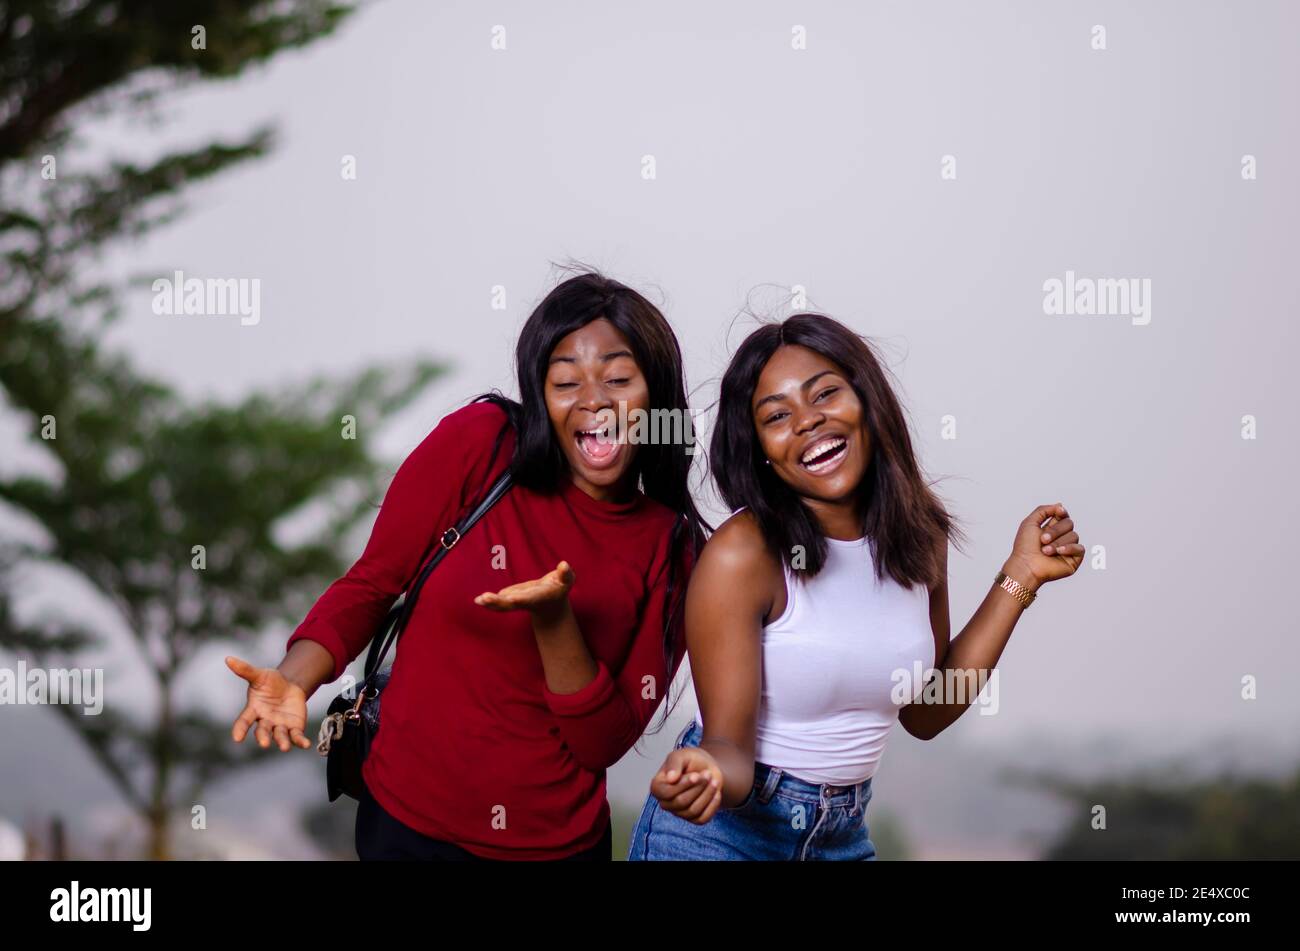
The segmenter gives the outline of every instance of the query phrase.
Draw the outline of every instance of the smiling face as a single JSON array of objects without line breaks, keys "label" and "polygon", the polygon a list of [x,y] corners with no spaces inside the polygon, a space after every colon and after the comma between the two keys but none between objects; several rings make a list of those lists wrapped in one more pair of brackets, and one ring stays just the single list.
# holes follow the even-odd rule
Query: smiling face
[{"label": "smiling face", "polygon": [[814,350],[798,345],[782,345],[772,354],[759,376],[752,399],[753,418],[760,445],[774,472],[825,518],[828,506],[846,509],[847,521],[836,528],[837,535],[846,530],[851,538],[860,535],[850,523],[856,513],[857,491],[871,459],[871,443],[863,405],[843,369]]},{"label": "smiling face", "polygon": [[[649,402],[648,385],[632,353],[628,339],[607,320],[600,317],[562,338],[551,353],[544,389],[548,415],[575,484],[594,499],[610,500],[631,490],[627,483],[638,446],[625,442],[625,434],[618,431],[619,418],[626,420],[634,409],[647,410]],[[620,414],[619,403],[626,403],[626,410]]]}]

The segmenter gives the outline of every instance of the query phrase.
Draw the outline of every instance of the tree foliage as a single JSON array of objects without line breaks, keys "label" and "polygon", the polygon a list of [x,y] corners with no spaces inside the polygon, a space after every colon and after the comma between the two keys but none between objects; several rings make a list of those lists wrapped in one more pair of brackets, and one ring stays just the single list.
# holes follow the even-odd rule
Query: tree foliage
[{"label": "tree foliage", "polygon": [[[54,477],[19,474],[0,478],[0,500],[38,526],[41,542],[0,539],[0,647],[44,664],[76,667],[76,655],[103,638],[103,629],[49,608],[41,617],[20,619],[11,598],[24,563],[50,561],[73,571],[107,599],[130,634],[135,656],[157,687],[156,714],[142,723],[111,705],[113,671],[107,671],[109,706],[93,717],[72,706],[52,706],[77,733],[126,801],[149,824],[153,857],[168,857],[167,818],[177,807],[188,808],[208,782],[251,761],[249,751],[230,743],[230,713],[186,707],[176,692],[177,681],[205,643],[249,642],[273,624],[301,617],[316,594],[343,570],[337,541],[373,504],[382,486],[365,438],[382,417],[411,402],[440,369],[430,361],[365,369],[346,379],[315,378],[233,402],[188,401],[162,379],[151,378],[103,344],[103,331],[120,313],[121,288],[85,278],[97,257],[111,245],[140,237],[180,215],[187,188],[268,152],[273,132],[261,127],[234,141],[211,141],[142,162],[113,159],[74,172],[62,161],[91,117],[156,109],[163,95],[189,83],[232,78],[286,50],[312,43],[334,32],[353,6],[316,0],[131,0],[0,2],[0,388],[30,442],[53,462]],[[311,504],[328,509],[312,538],[290,544],[276,528]],[[343,438],[344,416],[356,418],[358,439]]]}]

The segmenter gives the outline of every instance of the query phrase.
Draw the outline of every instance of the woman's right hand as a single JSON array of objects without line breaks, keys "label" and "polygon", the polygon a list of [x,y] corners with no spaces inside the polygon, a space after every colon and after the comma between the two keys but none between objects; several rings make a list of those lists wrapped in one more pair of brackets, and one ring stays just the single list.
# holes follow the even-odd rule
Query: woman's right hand
[{"label": "woman's right hand", "polygon": [[651,791],[664,810],[698,825],[707,824],[721,806],[724,776],[715,759],[705,750],[692,746],[684,746],[671,751],[651,783]]},{"label": "woman's right hand", "polygon": [[237,657],[226,656],[226,664],[236,674],[248,682],[247,702],[232,729],[232,736],[235,742],[242,742],[254,724],[257,742],[264,749],[269,748],[273,739],[281,751],[289,751],[291,744],[310,749],[313,743],[304,733],[307,721],[307,694],[301,687],[286,679],[280,671],[274,668],[258,668]]}]

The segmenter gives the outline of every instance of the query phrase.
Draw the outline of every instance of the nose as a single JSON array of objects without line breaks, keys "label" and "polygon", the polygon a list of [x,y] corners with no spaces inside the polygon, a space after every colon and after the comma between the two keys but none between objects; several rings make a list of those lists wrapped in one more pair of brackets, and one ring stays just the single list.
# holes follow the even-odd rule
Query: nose
[{"label": "nose", "polygon": [[604,385],[599,381],[587,380],[580,385],[578,396],[578,407],[595,412],[612,407],[612,401]]},{"label": "nose", "polygon": [[822,411],[813,406],[805,404],[795,411],[795,422],[794,431],[798,436],[813,431],[826,421],[826,416]]}]

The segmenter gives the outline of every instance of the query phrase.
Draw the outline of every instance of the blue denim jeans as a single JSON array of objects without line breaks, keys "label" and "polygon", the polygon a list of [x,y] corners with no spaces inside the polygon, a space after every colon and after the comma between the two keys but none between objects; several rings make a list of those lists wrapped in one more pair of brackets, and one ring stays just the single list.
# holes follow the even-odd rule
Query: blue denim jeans
[{"label": "blue denim jeans", "polygon": [[[630,839],[628,860],[764,860],[787,861],[822,860],[875,861],[877,851],[869,836],[864,813],[871,796],[871,779],[850,787],[805,782],[764,764],[756,763],[754,785],[746,799],[733,809],[720,808],[709,822],[699,826],[662,809],[656,797],[649,795]],[[694,720],[679,735],[674,748],[699,745],[702,733]]]}]

